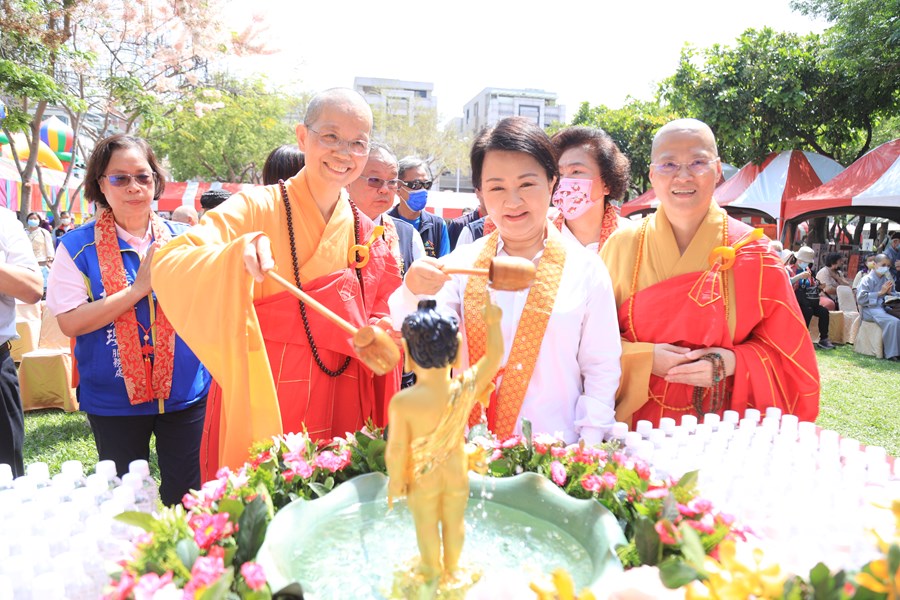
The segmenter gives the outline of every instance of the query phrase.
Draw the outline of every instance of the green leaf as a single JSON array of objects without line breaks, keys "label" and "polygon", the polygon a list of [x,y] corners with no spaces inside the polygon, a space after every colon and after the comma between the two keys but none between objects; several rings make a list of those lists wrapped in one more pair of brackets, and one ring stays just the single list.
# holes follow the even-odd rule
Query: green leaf
[{"label": "green leaf", "polygon": [[309,482],[308,486],[318,497],[322,497],[326,495],[330,491],[323,484],[316,482]]},{"label": "green leaf", "polygon": [[643,516],[639,516],[634,523],[634,529],[635,535],[634,539],[638,554],[642,565],[647,565],[654,566],[659,562],[661,541],[659,535],[655,529],[653,521]]},{"label": "green leaf", "polygon": [[681,550],[687,560],[697,569],[702,569],[703,564],[706,556],[700,537],[695,529],[686,522],[682,522],[679,527],[682,537],[682,545]]},{"label": "green leaf", "polygon": [[670,492],[664,499],[661,517],[662,519],[666,519],[670,521],[674,521],[679,516],[679,512],[677,506],[677,501],[674,494]]},{"label": "green leaf", "polygon": [[522,419],[522,435],[524,439],[525,448],[526,448],[529,454],[533,451],[533,440],[532,423],[527,419]]},{"label": "green leaf", "polygon": [[115,519],[124,523],[143,529],[144,531],[151,532],[154,530],[154,525],[158,522],[157,519],[150,514],[136,511],[127,511],[115,516]]},{"label": "green leaf", "polygon": [[268,524],[268,515],[266,505],[262,498],[256,497],[245,509],[239,522],[239,528],[235,537],[238,547],[234,562],[237,567],[255,558],[263,542]]},{"label": "green leaf", "polygon": [[194,540],[185,538],[178,541],[175,549],[177,555],[188,571],[190,571],[199,555],[200,551],[199,547]]},{"label": "green leaf", "polygon": [[335,482],[334,477],[330,476],[328,477],[327,477],[324,483],[324,486],[326,490],[331,491],[334,487]]},{"label": "green leaf", "polygon": [[900,545],[894,543],[889,548],[887,557],[888,559],[888,573],[897,573],[900,568]]},{"label": "green leaf", "polygon": [[219,512],[224,512],[229,514],[229,520],[233,523],[238,523],[241,516],[244,510],[244,505],[241,501],[233,499],[226,499],[219,500]]},{"label": "green leaf", "polygon": [[683,489],[687,491],[691,491],[695,489],[697,484],[698,478],[698,471],[694,470],[684,474],[679,480],[676,485],[678,487]]},{"label": "green leaf", "polygon": [[682,587],[693,581],[701,579],[701,575],[694,567],[675,557],[670,557],[659,564],[659,569],[660,579],[665,586],[670,589],[677,589]]},{"label": "green leaf", "polygon": [[234,579],[234,567],[228,567],[220,578],[211,586],[205,589],[199,597],[199,600],[220,600],[226,598]]}]

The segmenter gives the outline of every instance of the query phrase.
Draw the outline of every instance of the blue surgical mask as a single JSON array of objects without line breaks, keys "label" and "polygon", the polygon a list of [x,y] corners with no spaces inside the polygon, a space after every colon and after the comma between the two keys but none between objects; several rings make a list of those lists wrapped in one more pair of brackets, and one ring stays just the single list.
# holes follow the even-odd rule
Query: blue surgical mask
[{"label": "blue surgical mask", "polygon": [[805,262],[798,262],[798,267],[801,269],[806,269],[809,265],[811,263]]},{"label": "blue surgical mask", "polygon": [[423,189],[424,190],[411,191],[407,200],[406,201],[408,207],[413,211],[418,212],[423,210],[427,203],[428,191]]},{"label": "blue surgical mask", "polygon": [[38,220],[34,219],[28,219],[26,224],[30,227],[38,227],[40,223],[39,222]]},{"label": "blue surgical mask", "polygon": [[879,275],[883,275],[887,273],[889,271],[889,267],[885,266],[880,266],[875,269],[876,271]]}]

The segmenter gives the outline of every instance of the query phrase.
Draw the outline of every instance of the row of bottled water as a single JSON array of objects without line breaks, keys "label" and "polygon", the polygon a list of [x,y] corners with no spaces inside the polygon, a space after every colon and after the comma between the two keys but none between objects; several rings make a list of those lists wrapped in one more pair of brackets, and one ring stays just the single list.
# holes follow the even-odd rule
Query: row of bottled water
[{"label": "row of bottled water", "polygon": [[750,529],[774,560],[790,573],[805,574],[820,560],[833,569],[857,569],[878,554],[867,528],[892,524],[892,514],[876,506],[889,506],[891,499],[900,497],[900,460],[891,462],[884,448],[874,446],[862,447],[856,439],[842,437],[834,430],[821,430],[813,423],[799,421],[795,415],[783,415],[778,408],[768,408],[764,415],[757,409],[747,409],[742,417],[735,411],[705,415],[702,420],[686,413],[679,422],[665,417],[655,429],[649,421],[639,421],[632,432],[625,423],[616,423],[610,435],[621,443],[627,453],[649,462],[658,472],[678,478],[688,471],[699,470],[699,492],[720,510],[731,514]]},{"label": "row of bottled water", "polygon": [[0,553],[0,600],[35,600],[42,599],[95,600],[103,596],[103,590],[109,579],[109,566],[126,556],[132,546],[131,541],[140,531],[113,518],[124,511],[153,512],[158,505],[158,488],[146,460],[135,460],[120,480],[113,460],[100,461],[92,474],[86,476],[81,462],[74,460],[64,462],[59,473],[51,477],[47,464],[40,462],[28,465],[24,476],[13,478],[10,465],[0,464]]}]

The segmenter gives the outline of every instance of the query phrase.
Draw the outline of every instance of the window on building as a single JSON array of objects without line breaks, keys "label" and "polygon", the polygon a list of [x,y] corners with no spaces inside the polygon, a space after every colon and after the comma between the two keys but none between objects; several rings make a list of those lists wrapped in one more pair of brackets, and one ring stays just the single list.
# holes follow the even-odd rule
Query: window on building
[{"label": "window on building", "polygon": [[540,106],[524,105],[519,105],[519,116],[521,116],[530,119],[534,124],[539,124],[540,120]]},{"label": "window on building", "polygon": [[479,114],[479,104],[477,101],[474,106],[474,113],[477,117]]},{"label": "window on building", "polygon": [[415,90],[415,95],[418,97],[423,98],[427,98],[427,90]]}]

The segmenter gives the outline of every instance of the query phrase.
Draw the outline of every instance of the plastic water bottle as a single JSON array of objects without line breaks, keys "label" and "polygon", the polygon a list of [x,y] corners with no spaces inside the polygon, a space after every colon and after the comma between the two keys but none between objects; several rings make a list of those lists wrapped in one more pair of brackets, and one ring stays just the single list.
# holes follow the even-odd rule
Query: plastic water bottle
[{"label": "plastic water bottle", "polygon": [[83,466],[81,462],[77,460],[70,460],[62,463],[61,468],[61,473],[67,476],[72,480],[74,487],[83,487],[86,485]]},{"label": "plastic water bottle", "polygon": [[158,485],[151,475],[149,465],[147,461],[141,459],[133,461],[129,464],[129,473],[133,473],[139,476],[142,482],[144,495],[146,496],[149,508],[146,512],[151,512],[156,509],[159,497]]},{"label": "plastic water bottle", "polygon": [[121,481],[118,476],[115,462],[111,460],[103,460],[98,462],[95,468],[95,473],[103,476],[108,483],[108,486],[110,490],[121,485]]},{"label": "plastic water bottle", "polygon": [[150,513],[155,507],[155,501],[150,499],[144,488],[144,483],[139,475],[134,472],[130,472],[123,475],[122,479],[124,487],[131,489],[134,495],[134,502],[136,510],[143,512]]}]

